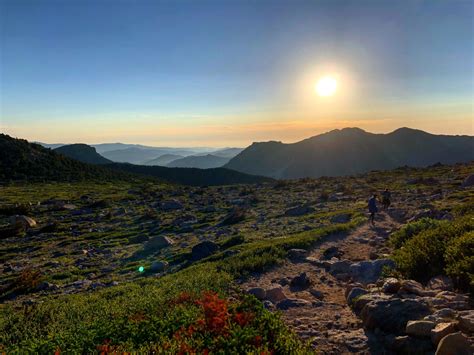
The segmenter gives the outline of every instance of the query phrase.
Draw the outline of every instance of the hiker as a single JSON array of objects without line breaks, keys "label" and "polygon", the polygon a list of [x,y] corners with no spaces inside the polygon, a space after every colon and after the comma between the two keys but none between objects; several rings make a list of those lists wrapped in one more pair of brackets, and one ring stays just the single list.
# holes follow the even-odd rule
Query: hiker
[{"label": "hiker", "polygon": [[378,211],[377,206],[376,200],[377,202],[377,196],[376,194],[372,194],[374,195],[369,199],[368,203],[368,207],[370,215],[370,220],[372,224],[373,225],[374,225],[375,213],[379,212]]},{"label": "hiker", "polygon": [[385,210],[389,208],[391,204],[391,194],[389,190],[388,189],[384,189],[386,190],[382,193],[382,204]]}]

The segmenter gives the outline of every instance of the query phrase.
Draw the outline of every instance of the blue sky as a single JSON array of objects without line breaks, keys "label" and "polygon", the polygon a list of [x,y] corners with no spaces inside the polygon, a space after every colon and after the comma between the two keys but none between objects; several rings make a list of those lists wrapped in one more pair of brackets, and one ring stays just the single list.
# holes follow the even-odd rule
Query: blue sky
[{"label": "blue sky", "polygon": [[[0,0],[1,26],[1,98],[0,124],[2,131],[31,140],[78,142],[122,141],[162,145],[202,145],[211,146],[246,145],[256,140],[295,141],[333,128],[360,126],[370,131],[383,132],[405,125],[438,133],[473,134],[473,1],[406,0],[394,1],[221,1],[43,0]],[[311,87],[325,73],[340,75],[338,92],[329,101],[316,97]]]}]

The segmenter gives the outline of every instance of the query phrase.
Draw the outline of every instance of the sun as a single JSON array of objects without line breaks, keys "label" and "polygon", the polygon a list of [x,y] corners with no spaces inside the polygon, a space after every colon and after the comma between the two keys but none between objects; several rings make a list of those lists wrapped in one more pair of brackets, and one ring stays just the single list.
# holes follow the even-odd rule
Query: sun
[{"label": "sun", "polygon": [[315,90],[319,96],[326,97],[331,96],[336,92],[337,86],[337,80],[333,77],[329,76],[325,76],[318,80],[318,81],[315,87]]}]

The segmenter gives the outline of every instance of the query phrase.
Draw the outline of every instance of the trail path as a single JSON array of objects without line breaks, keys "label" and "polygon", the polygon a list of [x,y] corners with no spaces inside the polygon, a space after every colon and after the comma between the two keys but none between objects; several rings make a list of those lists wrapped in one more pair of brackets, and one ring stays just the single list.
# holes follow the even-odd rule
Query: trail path
[{"label": "trail path", "polygon": [[[374,337],[370,334],[365,333],[360,321],[355,315],[347,304],[345,294],[346,286],[351,282],[345,277],[335,278],[323,268],[317,260],[324,258],[323,254],[329,247],[336,252],[338,259],[345,259],[355,262],[377,258],[390,251],[385,242],[391,232],[400,226],[387,213],[380,213],[374,227],[367,223],[359,227],[350,233],[331,236],[324,239],[307,254],[316,261],[301,260],[297,261],[286,261],[283,265],[249,280],[244,284],[244,288],[261,287],[267,289],[271,285],[282,284],[285,295],[289,298],[296,298],[311,302],[303,306],[281,310],[284,321],[302,338],[310,341],[318,353],[328,354],[363,353],[376,353],[380,350]],[[312,283],[310,287],[302,290],[290,286],[289,281],[303,272],[311,279]]]}]

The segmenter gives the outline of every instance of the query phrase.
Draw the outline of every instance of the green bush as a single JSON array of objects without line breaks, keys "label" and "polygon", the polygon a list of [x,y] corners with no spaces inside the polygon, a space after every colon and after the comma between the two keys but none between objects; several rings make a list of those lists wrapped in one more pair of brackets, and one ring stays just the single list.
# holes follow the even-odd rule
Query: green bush
[{"label": "green bush", "polygon": [[460,287],[465,289],[470,288],[471,293],[474,293],[474,232],[472,231],[462,235],[462,236],[451,241],[448,246],[445,253],[445,261],[447,266],[446,269],[447,275],[451,276],[457,283]]},{"label": "green bush", "polygon": [[440,225],[441,221],[428,218],[423,218],[417,221],[409,223],[405,225],[397,231],[391,234],[389,242],[393,247],[397,249],[402,247],[405,243],[415,235],[425,230],[431,229],[435,228]]}]

